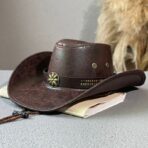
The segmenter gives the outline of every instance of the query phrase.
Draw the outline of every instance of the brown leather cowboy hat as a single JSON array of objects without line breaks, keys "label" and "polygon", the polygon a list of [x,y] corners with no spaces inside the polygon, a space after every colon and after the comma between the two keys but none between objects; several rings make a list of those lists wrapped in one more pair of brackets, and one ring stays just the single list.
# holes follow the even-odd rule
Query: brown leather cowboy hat
[{"label": "brown leather cowboy hat", "polygon": [[29,57],[22,62],[14,71],[10,79],[8,87],[8,92],[10,97],[12,101],[25,108],[38,111],[45,112],[53,111],[59,109],[76,101],[80,100],[100,94],[105,94],[109,92],[119,91],[120,90],[132,86],[138,86],[143,84],[145,80],[145,75],[143,71],[137,70],[129,71],[117,74],[114,74],[113,71],[112,59],[110,46],[105,44],[100,44],[90,43],[82,41],[72,40],[65,39],[58,42],[56,44],[53,52],[44,52],[38,53]]}]

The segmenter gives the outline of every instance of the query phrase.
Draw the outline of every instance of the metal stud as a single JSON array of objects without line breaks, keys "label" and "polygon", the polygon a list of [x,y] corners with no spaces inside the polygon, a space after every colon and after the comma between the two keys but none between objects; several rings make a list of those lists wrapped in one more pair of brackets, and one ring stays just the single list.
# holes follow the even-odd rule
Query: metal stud
[{"label": "metal stud", "polygon": [[105,65],[108,69],[109,67],[109,63],[107,62],[106,61]]},{"label": "metal stud", "polygon": [[92,68],[95,69],[99,66],[95,63],[92,63]]}]

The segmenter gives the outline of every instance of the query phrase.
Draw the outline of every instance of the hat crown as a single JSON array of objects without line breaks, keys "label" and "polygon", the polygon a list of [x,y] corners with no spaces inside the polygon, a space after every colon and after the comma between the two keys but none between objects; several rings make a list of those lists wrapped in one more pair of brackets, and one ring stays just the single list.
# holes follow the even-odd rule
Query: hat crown
[{"label": "hat crown", "polygon": [[48,73],[54,72],[58,74],[61,77],[80,78],[105,78],[113,74],[113,68],[112,61],[111,50],[110,46],[105,44],[91,43],[75,40],[65,39],[58,42],[57,42],[54,48],[51,59],[49,64]]}]

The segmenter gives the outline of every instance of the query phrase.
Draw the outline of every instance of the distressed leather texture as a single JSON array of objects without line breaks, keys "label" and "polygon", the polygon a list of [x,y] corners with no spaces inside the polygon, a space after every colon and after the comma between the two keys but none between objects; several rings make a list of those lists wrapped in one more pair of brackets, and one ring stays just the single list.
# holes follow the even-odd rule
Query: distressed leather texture
[{"label": "distressed leather texture", "polygon": [[[43,52],[35,54],[29,57],[19,64],[17,68],[14,71],[10,79],[8,87],[8,92],[10,97],[12,101],[25,108],[42,112],[49,112],[53,111],[58,110],[75,102],[90,98],[94,99],[93,98],[111,93],[133,86],[138,86],[142,85],[145,81],[145,76],[144,72],[140,70],[136,70],[124,72],[119,74],[114,74],[113,71],[111,52],[110,46],[105,44],[98,44],[75,40],[64,39],[56,43],[53,52]],[[102,79],[97,84],[93,86],[88,89],[79,87],[75,88],[76,85],[69,87],[70,81],[67,82],[63,81],[64,85],[56,87],[51,87],[48,82],[48,75],[52,72],[56,72],[59,76],[59,78],[73,78],[78,80],[85,79]],[[97,63],[97,68],[92,68],[92,63]],[[48,69],[46,77],[43,70]],[[109,66],[106,66],[107,62],[109,64]]]}]

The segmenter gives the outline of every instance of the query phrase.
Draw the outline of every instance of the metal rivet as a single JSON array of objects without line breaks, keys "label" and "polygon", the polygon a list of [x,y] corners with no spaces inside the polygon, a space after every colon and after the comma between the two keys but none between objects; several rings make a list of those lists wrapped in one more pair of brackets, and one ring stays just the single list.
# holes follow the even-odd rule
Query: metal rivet
[{"label": "metal rivet", "polygon": [[105,65],[108,69],[109,67],[109,63],[107,62],[106,61]]},{"label": "metal rivet", "polygon": [[92,63],[92,68],[95,69],[99,66],[95,63]]}]

